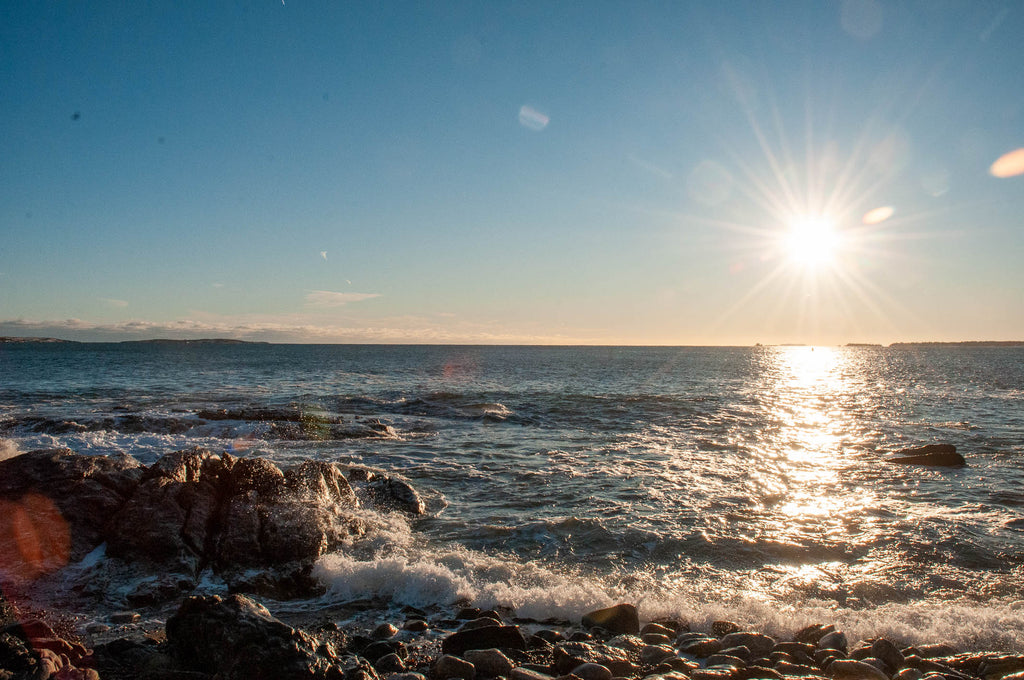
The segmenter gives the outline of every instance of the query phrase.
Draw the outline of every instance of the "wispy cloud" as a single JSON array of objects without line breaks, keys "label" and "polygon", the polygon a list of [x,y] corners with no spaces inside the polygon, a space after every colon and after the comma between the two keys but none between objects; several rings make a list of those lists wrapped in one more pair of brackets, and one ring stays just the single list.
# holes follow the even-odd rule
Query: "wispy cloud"
[{"label": "wispy cloud", "polygon": [[381,296],[377,293],[336,292],[332,291],[312,290],[307,293],[305,300],[306,305],[320,307],[336,307]]},{"label": "wispy cloud", "polygon": [[122,308],[126,307],[130,304],[128,301],[124,300],[108,298],[102,298],[102,297],[98,299],[107,305],[111,307]]}]

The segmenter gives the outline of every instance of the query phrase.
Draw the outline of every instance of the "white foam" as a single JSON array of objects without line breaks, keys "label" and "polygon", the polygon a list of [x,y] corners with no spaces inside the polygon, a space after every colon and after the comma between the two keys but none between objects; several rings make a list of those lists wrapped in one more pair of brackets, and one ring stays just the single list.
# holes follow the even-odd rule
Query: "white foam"
[{"label": "white foam", "polygon": [[315,573],[328,588],[328,596],[346,599],[377,597],[412,606],[450,605],[462,599],[484,608],[499,606],[510,607],[520,616],[541,620],[554,617],[576,621],[589,610],[619,602],[636,603],[644,621],[669,616],[687,621],[694,630],[710,630],[712,621],[725,620],[787,640],[799,629],[814,623],[832,624],[845,632],[851,642],[883,635],[902,644],[948,643],[963,651],[981,650],[1024,651],[1024,601],[1009,598],[984,602],[921,600],[862,608],[841,608],[834,602],[815,600],[784,602],[761,597],[730,595],[724,600],[712,583],[691,582],[672,588],[649,583],[626,586],[606,580],[553,570],[534,563],[519,563],[514,557],[489,555],[456,546],[441,550],[419,546],[408,536],[402,545],[377,556],[353,557],[350,553],[325,556],[318,564]]},{"label": "white foam", "polygon": [[17,456],[24,452],[18,447],[17,442],[7,439],[0,439],[0,460],[6,460]]}]

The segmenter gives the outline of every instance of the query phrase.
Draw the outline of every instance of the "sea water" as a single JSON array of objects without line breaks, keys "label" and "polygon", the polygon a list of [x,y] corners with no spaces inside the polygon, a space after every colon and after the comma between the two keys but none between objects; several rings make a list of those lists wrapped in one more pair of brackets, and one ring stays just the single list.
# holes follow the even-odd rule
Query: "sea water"
[{"label": "sea water", "polygon": [[[374,530],[318,563],[317,574],[334,600],[375,597],[397,605],[446,605],[458,600],[513,607],[520,616],[572,618],[593,607],[623,600],[637,603],[644,617],[682,616],[698,627],[720,617],[781,635],[810,622],[834,622],[854,637],[881,634],[900,639],[1024,651],[1024,348],[973,346],[692,348],[395,346],[122,343],[0,345],[0,456],[43,447],[66,447],[81,453],[134,456],[146,464],[171,451],[195,446],[269,458],[284,466],[309,458],[370,466],[407,477],[427,500],[426,518],[368,514]],[[898,449],[929,443],[953,443],[968,461],[964,468],[898,466],[887,461]]]}]

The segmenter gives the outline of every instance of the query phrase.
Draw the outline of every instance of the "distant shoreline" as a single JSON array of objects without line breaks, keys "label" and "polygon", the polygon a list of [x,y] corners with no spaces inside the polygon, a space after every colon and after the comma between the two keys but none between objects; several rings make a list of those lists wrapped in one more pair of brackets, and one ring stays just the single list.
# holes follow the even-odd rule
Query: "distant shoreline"
[{"label": "distant shoreline", "polygon": [[[0,336],[0,344],[118,344],[141,345],[308,345],[341,346],[389,345],[402,346],[467,346],[570,347],[750,347],[813,347],[814,345],[794,343],[775,343],[747,345],[533,345],[483,345],[460,343],[362,343],[358,342],[342,343],[287,343],[220,338],[178,339],[158,338],[135,340],[85,341],[48,337],[24,336]],[[900,349],[928,347],[1024,347],[1024,340],[1000,341],[984,341],[930,341],[894,342],[889,344],[852,342],[837,346],[855,348]]]}]

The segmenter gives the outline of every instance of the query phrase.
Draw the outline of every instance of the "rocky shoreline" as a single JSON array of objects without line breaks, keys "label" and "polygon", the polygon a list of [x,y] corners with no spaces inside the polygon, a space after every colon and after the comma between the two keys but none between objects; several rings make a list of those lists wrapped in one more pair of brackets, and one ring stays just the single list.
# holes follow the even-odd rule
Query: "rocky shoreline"
[{"label": "rocky shoreline", "polygon": [[[133,459],[78,455],[66,450],[41,450],[0,461],[0,671],[0,679],[139,678],[148,680],[311,678],[351,680],[552,680],[613,680],[782,680],[823,677],[838,680],[1024,680],[1024,654],[963,652],[943,644],[909,646],[893,639],[852,640],[827,623],[806,627],[784,641],[725,620],[701,626],[677,618],[641,622],[636,606],[625,604],[593,611],[574,621],[522,619],[509,609],[482,611],[467,603],[439,604],[426,610],[379,601],[350,601],[291,610],[282,603],[324,594],[312,571],[317,560],[368,529],[362,509],[420,517],[427,509],[420,495],[406,480],[374,470],[308,460],[283,470],[269,460],[192,449],[169,454],[147,467]],[[67,608],[31,609],[32,589],[57,584]],[[217,595],[202,587],[211,578],[219,583]]]},{"label": "rocky shoreline", "polygon": [[331,620],[296,628],[271,615],[263,605],[243,594],[196,596],[184,599],[163,628],[141,637],[121,638],[87,647],[77,640],[66,640],[41,619],[9,620],[13,613],[8,606],[0,633],[0,678],[68,679],[213,680],[329,679],[344,680],[554,680],[641,680],[779,680],[829,678],[836,680],[1024,680],[1024,655],[990,652],[961,653],[946,644],[902,646],[884,637],[851,644],[844,633],[827,624],[803,627],[789,640],[780,640],[727,621],[714,621],[708,630],[691,630],[686,621],[666,619],[641,624],[635,607],[626,603],[588,613],[578,621],[520,619],[513,612],[461,607],[435,615],[407,606],[400,620],[379,622],[374,626],[341,628]]}]

